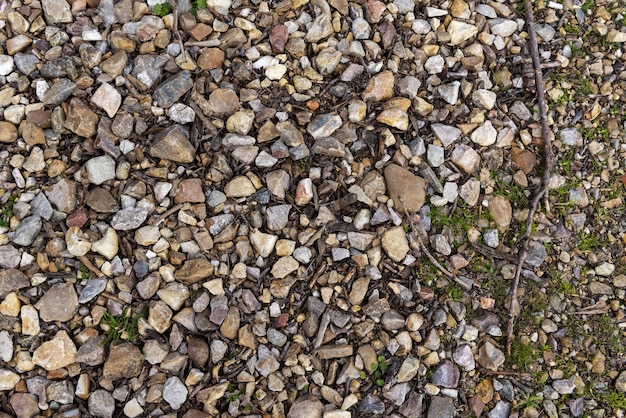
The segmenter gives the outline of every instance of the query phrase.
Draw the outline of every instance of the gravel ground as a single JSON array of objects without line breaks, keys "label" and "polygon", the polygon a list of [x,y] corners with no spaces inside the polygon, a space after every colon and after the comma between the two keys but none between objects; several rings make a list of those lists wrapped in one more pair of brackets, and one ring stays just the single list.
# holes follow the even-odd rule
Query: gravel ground
[{"label": "gravel ground", "polygon": [[512,352],[505,353],[511,286],[530,203],[544,172],[541,133],[523,6],[495,1],[200,0],[171,2],[120,0],[0,0],[0,417],[286,417],[291,418],[406,417],[623,417],[626,411],[626,366],[624,360],[626,277],[624,204],[626,137],[626,6],[623,1],[536,0],[534,10],[555,158],[547,194],[534,218],[529,255],[523,267]]}]

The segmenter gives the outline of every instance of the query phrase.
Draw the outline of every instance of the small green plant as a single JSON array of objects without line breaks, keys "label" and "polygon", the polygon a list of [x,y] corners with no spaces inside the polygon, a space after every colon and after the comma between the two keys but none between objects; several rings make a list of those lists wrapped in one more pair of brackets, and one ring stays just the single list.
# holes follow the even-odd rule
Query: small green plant
[{"label": "small green plant", "polygon": [[599,246],[600,242],[600,238],[597,236],[589,234],[582,234],[578,246],[579,250],[584,252],[593,250]]},{"label": "small green plant", "polygon": [[146,316],[146,310],[140,314],[133,317],[130,310],[127,306],[123,311],[121,316],[114,317],[110,313],[105,312],[100,322],[100,324],[105,326],[105,339],[102,343],[103,347],[110,344],[114,341],[118,341],[121,339],[128,341],[133,341],[139,336],[138,329],[138,319]]},{"label": "small green plant", "polygon": [[243,409],[244,412],[251,412],[253,407],[251,406],[253,405],[246,405]]},{"label": "small green plant", "polygon": [[446,290],[446,295],[448,299],[456,301],[461,301],[464,293],[463,290],[455,286],[448,286]]},{"label": "small green plant", "polygon": [[80,269],[80,273],[81,277],[82,280],[86,280],[89,278],[88,274],[89,272],[88,268],[84,265],[82,265]]},{"label": "small green plant", "polygon": [[205,9],[207,8],[207,0],[195,0],[197,1],[192,1],[192,8],[190,11],[194,16],[196,15],[198,10]]},{"label": "small green plant", "polygon": [[237,386],[232,383],[229,383],[227,387],[226,394],[227,395],[226,400],[227,402],[231,403],[238,400],[239,398],[244,392],[237,388]]},{"label": "small green plant", "polygon": [[619,392],[615,391],[611,391],[607,393],[595,393],[596,399],[606,404],[614,409],[618,409],[622,410],[626,409],[626,394]]},{"label": "small green plant", "polygon": [[533,395],[532,393],[528,393],[524,392],[522,396],[524,398],[520,400],[514,408],[516,410],[524,409],[530,407],[539,408],[542,397],[537,395]]},{"label": "small green plant", "polygon": [[153,9],[153,13],[158,16],[163,17],[171,13],[171,6],[168,1],[160,4],[156,4]]},{"label": "small green plant", "polygon": [[535,352],[533,348],[529,345],[522,342],[517,339],[512,342],[511,363],[516,366],[522,371],[528,371],[529,366],[535,362],[536,358]]},{"label": "small green plant", "polygon": [[13,216],[13,212],[12,210],[14,205],[17,200],[17,195],[10,195],[7,199],[5,206],[0,209],[0,227],[8,227],[10,220]]},{"label": "small green plant", "polygon": [[371,368],[374,373],[375,382],[377,386],[382,387],[385,383],[383,377],[388,367],[384,356],[381,355],[377,357],[377,362],[371,364]]}]

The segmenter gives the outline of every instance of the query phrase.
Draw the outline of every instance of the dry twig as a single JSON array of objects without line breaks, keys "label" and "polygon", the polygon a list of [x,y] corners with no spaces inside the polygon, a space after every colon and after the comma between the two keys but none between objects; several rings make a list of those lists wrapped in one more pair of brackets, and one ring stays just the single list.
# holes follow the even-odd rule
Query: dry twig
[{"label": "dry twig", "polygon": [[534,18],[531,0],[525,0],[526,23],[528,30],[528,44],[534,71],[535,88],[542,132],[542,139],[544,147],[544,171],[541,184],[535,193],[526,221],[526,229],[520,243],[520,250],[511,292],[511,299],[507,331],[507,352],[510,356],[513,339],[513,330],[514,322],[519,312],[519,301],[517,296],[522,268],[527,257],[530,245],[530,237],[534,218],[539,202],[547,192],[547,187],[551,174],[553,159],[551,136],[551,131],[548,124],[548,117],[543,80],[542,68],[540,60],[534,23]]}]

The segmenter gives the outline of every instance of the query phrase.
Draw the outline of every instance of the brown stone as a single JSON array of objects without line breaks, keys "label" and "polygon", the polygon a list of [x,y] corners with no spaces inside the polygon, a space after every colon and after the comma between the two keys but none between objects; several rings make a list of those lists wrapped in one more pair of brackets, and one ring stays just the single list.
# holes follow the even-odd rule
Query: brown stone
[{"label": "brown stone", "polygon": [[183,203],[187,202],[196,203],[203,203],[206,199],[203,189],[202,184],[202,180],[198,178],[193,178],[191,179],[186,179],[180,182],[177,193],[174,198],[175,203]]},{"label": "brown stone", "polygon": [[271,45],[273,50],[278,53],[282,53],[287,42],[289,35],[287,26],[283,25],[276,25],[270,32],[269,36]]},{"label": "brown stone", "polygon": [[28,145],[32,146],[40,144],[45,144],[45,137],[43,129],[33,123],[27,121],[23,125],[22,132],[22,136]]},{"label": "brown stone", "polygon": [[208,48],[202,52],[197,62],[198,66],[203,70],[210,70],[218,68],[221,68],[224,61],[225,55],[224,51],[223,51],[218,48]]},{"label": "brown stone", "polygon": [[426,196],[426,189],[427,181],[424,179],[415,175],[406,169],[394,164],[385,167],[384,174],[388,194],[393,200],[395,208],[402,215],[405,209],[410,213],[415,213],[422,207],[425,202]]},{"label": "brown stone", "polygon": [[28,278],[25,274],[18,270],[14,269],[0,269],[0,298],[4,298],[10,293],[19,289],[30,286],[30,282]]},{"label": "brown stone", "polygon": [[392,97],[394,90],[394,75],[389,71],[383,71],[371,79],[363,93],[363,100],[381,101]]},{"label": "brown stone", "polygon": [[208,104],[213,113],[220,116],[229,116],[235,113],[240,107],[239,99],[235,91],[228,89],[218,89],[209,94],[209,102]]},{"label": "brown stone", "polygon": [[184,264],[175,274],[175,278],[179,281],[185,284],[193,284],[205,279],[212,277],[214,269],[214,266],[207,260],[203,258],[197,258],[199,259],[187,260]]},{"label": "brown stone", "polygon": [[536,157],[534,153],[528,150],[513,147],[511,151],[513,163],[521,169],[525,174],[529,174],[534,168],[537,162]]},{"label": "brown stone", "polygon": [[82,99],[77,98],[73,98],[70,103],[65,122],[63,126],[78,135],[87,138],[89,138],[95,135],[99,118]]},{"label": "brown stone", "polygon": [[12,123],[4,121],[0,121],[0,143],[12,143],[16,141],[18,136],[17,129]]},{"label": "brown stone", "polygon": [[123,343],[123,344],[112,346],[109,356],[104,365],[103,376],[108,379],[115,380],[122,378],[131,378],[139,375],[143,366],[144,358],[139,348],[130,343]]},{"label": "brown stone", "polygon": [[96,187],[90,191],[85,202],[87,206],[88,206],[98,213],[113,213],[118,211],[119,207],[116,200],[109,191],[100,187]]},{"label": "brown stone", "polygon": [[150,155],[157,158],[166,159],[176,162],[183,163],[190,163],[194,161],[195,155],[195,149],[189,140],[189,133],[187,129],[180,125],[174,125],[164,129],[155,137],[154,143],[149,150]]}]

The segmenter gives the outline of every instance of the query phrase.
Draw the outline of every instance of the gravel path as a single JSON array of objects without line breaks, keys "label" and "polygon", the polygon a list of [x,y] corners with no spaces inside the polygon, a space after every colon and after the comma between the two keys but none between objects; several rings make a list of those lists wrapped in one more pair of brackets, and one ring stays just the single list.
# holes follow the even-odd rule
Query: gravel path
[{"label": "gravel path", "polygon": [[500,1],[190,0],[159,4],[159,0],[0,0],[0,417],[270,417],[274,418],[425,417],[622,417],[626,412],[625,316],[626,284],[626,215],[622,196],[626,182],[626,7],[622,1],[535,1],[534,10],[555,159],[547,195],[536,213],[518,295],[520,302],[511,354],[506,353],[506,331],[513,278],[533,192],[541,185],[543,148],[523,7]]}]

